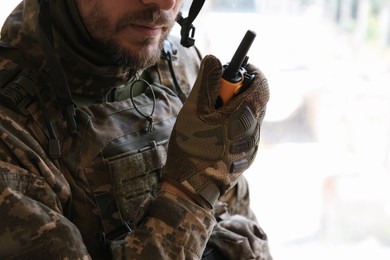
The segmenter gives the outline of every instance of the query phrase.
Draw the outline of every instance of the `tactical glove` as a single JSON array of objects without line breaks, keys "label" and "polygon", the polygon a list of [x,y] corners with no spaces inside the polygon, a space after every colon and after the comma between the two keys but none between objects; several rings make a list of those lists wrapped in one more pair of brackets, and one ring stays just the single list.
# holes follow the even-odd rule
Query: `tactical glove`
[{"label": "tactical glove", "polygon": [[206,208],[212,208],[217,198],[235,185],[239,176],[250,166],[254,159],[257,151],[259,141],[260,127],[265,114],[266,107],[269,97],[269,91],[267,81],[263,74],[255,66],[247,65],[246,69],[248,73],[253,74],[254,78],[247,89],[219,108],[215,108],[222,72],[222,65],[216,57],[208,54],[202,61],[197,79],[189,96],[179,114],[171,135],[168,150],[167,161],[163,171],[163,179],[175,186],[190,196],[199,204]]}]

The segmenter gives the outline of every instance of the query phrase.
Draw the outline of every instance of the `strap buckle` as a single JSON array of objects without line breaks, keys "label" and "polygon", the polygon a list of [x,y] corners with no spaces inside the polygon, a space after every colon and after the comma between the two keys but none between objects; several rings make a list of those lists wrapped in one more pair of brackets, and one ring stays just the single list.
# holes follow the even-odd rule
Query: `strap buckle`
[{"label": "strap buckle", "polygon": [[111,241],[115,240],[119,240],[124,239],[127,235],[127,234],[132,232],[132,230],[130,227],[129,223],[128,223],[125,221],[124,221],[122,226],[116,229],[111,232],[107,233],[105,232],[101,232],[99,236],[99,240],[106,246],[108,246]]}]

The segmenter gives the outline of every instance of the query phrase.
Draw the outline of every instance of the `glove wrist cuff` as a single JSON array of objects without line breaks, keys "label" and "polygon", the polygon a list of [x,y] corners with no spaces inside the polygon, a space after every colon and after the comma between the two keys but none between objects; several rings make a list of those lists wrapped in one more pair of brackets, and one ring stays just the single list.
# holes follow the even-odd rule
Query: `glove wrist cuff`
[{"label": "glove wrist cuff", "polygon": [[220,197],[220,193],[219,189],[215,184],[211,183],[207,183],[206,185],[201,188],[198,192],[198,195],[208,204],[211,209],[213,208],[215,203],[218,199]]},{"label": "glove wrist cuff", "polygon": [[183,185],[175,180],[171,179],[164,179],[164,180],[177,188],[191,198],[195,203],[204,208],[209,210],[213,209],[215,203],[218,199],[220,196],[220,192],[218,188],[215,184],[211,183],[209,183],[205,185],[196,193],[192,192]]}]

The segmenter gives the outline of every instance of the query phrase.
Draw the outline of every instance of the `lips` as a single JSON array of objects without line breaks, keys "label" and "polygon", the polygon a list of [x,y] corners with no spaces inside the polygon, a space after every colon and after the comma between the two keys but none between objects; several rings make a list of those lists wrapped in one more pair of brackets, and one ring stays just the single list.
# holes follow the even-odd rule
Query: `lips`
[{"label": "lips", "polygon": [[155,31],[161,31],[162,29],[162,27],[161,26],[145,25],[135,25],[134,24],[135,28],[139,28],[139,29],[152,32]]},{"label": "lips", "polygon": [[133,25],[129,25],[129,27],[136,31],[136,32],[145,36],[147,36],[151,37],[160,35],[164,27],[160,26],[153,25],[149,25],[131,24]]},{"label": "lips", "polygon": [[170,13],[152,7],[147,9],[143,10],[134,11],[130,13],[127,13],[118,20],[116,24],[116,31],[119,32],[123,30],[131,30],[135,33],[144,35],[149,36],[154,36],[163,32],[161,31],[166,31],[173,26],[175,22],[174,15]]}]

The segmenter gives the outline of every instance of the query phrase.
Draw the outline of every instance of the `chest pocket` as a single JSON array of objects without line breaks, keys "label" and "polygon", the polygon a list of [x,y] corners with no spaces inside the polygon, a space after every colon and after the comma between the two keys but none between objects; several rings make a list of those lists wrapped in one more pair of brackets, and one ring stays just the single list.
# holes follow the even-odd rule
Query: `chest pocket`
[{"label": "chest pocket", "polygon": [[148,146],[140,149],[138,153],[130,155],[124,154],[106,159],[107,165],[111,176],[113,191],[119,210],[123,219],[131,222],[136,216],[139,205],[151,196],[153,196],[158,189],[158,185],[160,181],[160,175],[162,167],[166,161],[166,147],[167,139],[160,144],[153,142]]},{"label": "chest pocket", "polygon": [[[143,201],[154,195],[159,186],[161,170],[166,161],[168,140],[178,113],[182,105],[180,99],[171,91],[161,86],[153,86],[153,95],[148,90],[132,99],[128,99],[116,102],[106,103],[79,108],[78,112],[83,115],[78,117],[79,130],[77,136],[72,140],[68,150],[72,150],[72,153],[64,153],[64,158],[67,162],[81,178],[86,178],[80,184],[94,203],[93,214],[101,219],[102,228],[107,240],[112,240],[124,234],[123,226],[131,227],[134,220]],[[149,127],[151,123],[144,115],[151,115],[154,127]],[[84,158],[77,158],[77,154],[82,154]]]}]

